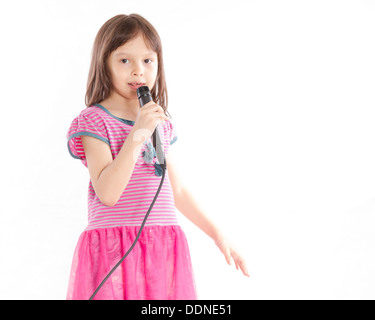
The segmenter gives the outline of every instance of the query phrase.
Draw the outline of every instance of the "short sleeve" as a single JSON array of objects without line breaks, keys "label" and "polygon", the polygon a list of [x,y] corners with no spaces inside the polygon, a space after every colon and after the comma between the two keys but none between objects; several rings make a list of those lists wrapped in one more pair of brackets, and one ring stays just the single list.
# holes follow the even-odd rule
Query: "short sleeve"
[{"label": "short sleeve", "polygon": [[169,119],[169,133],[170,145],[171,145],[177,141],[177,133],[174,125]]},{"label": "short sleeve", "polygon": [[82,143],[81,136],[85,135],[94,137],[110,145],[107,132],[105,126],[94,119],[92,119],[90,115],[86,114],[81,114],[74,119],[71,124],[67,134],[67,144],[68,150],[71,156],[76,159],[80,159],[83,164],[87,167],[87,163]]},{"label": "short sleeve", "polygon": [[172,144],[174,144],[177,140],[177,133],[175,127],[175,125],[171,122],[170,118],[163,123],[164,131],[164,151],[165,155],[169,154],[170,149]]}]

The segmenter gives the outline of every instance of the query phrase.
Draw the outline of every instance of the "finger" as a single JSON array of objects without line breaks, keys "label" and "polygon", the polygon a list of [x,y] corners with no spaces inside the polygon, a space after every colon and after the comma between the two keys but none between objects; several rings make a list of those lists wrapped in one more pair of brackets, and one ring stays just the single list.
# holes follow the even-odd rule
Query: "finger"
[{"label": "finger", "polygon": [[161,115],[161,119],[164,120],[169,120],[169,117],[163,113]]},{"label": "finger", "polygon": [[241,261],[240,263],[239,261],[239,265],[241,269],[241,271],[242,271],[244,275],[249,277],[250,276],[247,269],[245,262]]},{"label": "finger", "polygon": [[166,120],[170,119],[166,116],[164,109],[160,106],[156,104],[155,103],[154,108],[151,108],[152,110],[153,113],[154,111],[157,115],[161,115],[162,116],[162,120]]},{"label": "finger", "polygon": [[147,102],[149,103],[144,104],[142,108],[144,109],[148,109],[149,108],[156,103],[153,102],[155,101],[150,100],[152,101]]},{"label": "finger", "polygon": [[149,110],[153,112],[164,113],[164,109],[161,106],[157,104],[152,101],[148,102],[150,103],[145,104],[145,106],[148,106]]},{"label": "finger", "polygon": [[163,108],[159,105],[157,105],[158,107],[158,112],[162,113],[163,115],[165,113]]},{"label": "finger", "polygon": [[237,270],[238,270],[237,265],[240,268],[244,275],[249,276],[247,269],[245,260],[234,250],[233,250],[232,254],[234,261],[235,261]]},{"label": "finger", "polygon": [[225,253],[225,257],[227,261],[227,262],[230,266],[232,264],[231,257],[229,250],[228,249]]}]

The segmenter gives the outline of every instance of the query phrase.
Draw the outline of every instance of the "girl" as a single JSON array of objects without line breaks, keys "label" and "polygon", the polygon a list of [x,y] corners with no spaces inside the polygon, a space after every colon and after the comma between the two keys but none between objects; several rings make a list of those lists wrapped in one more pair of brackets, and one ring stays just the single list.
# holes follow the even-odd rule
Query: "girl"
[{"label": "girl", "polygon": [[[160,184],[162,171],[152,144],[152,134],[157,128],[161,137],[167,164],[164,183],[136,244],[127,257],[112,274],[97,293],[93,299],[145,299],[149,300],[164,299],[198,299],[187,239],[176,217],[175,207],[214,240],[230,265],[233,257],[237,269],[241,268],[243,273],[249,277],[245,262],[219,230],[203,213],[178,177],[170,148],[177,138],[174,126],[167,116],[167,91],[164,73],[161,41],[154,27],[139,14],[114,16],[102,26],[95,39],[86,93],[86,107],[72,122],[67,135],[69,152],[73,158],[79,159],[88,168],[90,179],[88,190],[88,225],[79,238],[74,254],[68,288],[67,299],[89,299],[105,277],[132,245]],[[142,85],[149,86],[153,100],[141,107],[135,90]]]}]

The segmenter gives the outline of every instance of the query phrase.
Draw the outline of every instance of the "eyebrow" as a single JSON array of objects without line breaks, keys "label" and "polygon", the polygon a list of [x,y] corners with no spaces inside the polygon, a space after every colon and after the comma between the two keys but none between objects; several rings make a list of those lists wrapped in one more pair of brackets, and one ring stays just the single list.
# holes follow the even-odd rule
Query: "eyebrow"
[{"label": "eyebrow", "polygon": [[[120,52],[115,54],[117,56],[123,55],[132,56],[131,54],[124,52]],[[142,54],[146,56],[149,55],[156,55],[156,53],[154,52],[149,52]]]}]

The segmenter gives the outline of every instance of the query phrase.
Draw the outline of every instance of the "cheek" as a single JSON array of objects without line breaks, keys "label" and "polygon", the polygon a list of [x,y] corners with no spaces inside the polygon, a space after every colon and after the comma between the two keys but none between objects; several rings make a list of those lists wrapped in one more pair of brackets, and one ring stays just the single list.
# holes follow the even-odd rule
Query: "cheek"
[{"label": "cheek", "polygon": [[124,78],[123,74],[125,73],[120,71],[121,70],[116,69],[114,70],[112,70],[112,77],[114,81],[118,81],[122,79],[123,78]]},{"label": "cheek", "polygon": [[122,82],[120,81],[119,80],[117,77],[112,77],[112,86],[117,90],[123,89],[124,86]]},{"label": "cheek", "polygon": [[122,88],[124,87],[124,83],[126,83],[127,78],[124,74],[124,72],[123,72],[116,71],[112,73],[112,82],[115,87]]},{"label": "cheek", "polygon": [[153,76],[148,79],[148,81],[153,88],[155,84],[157,79],[157,74],[156,72]]},{"label": "cheek", "polygon": [[151,81],[151,78],[154,82],[155,81],[157,76],[158,70],[157,66],[156,68],[153,68],[149,74],[150,75],[149,77]]}]

